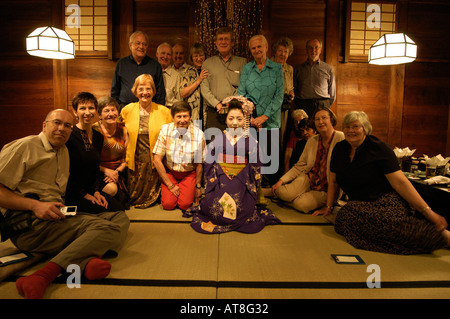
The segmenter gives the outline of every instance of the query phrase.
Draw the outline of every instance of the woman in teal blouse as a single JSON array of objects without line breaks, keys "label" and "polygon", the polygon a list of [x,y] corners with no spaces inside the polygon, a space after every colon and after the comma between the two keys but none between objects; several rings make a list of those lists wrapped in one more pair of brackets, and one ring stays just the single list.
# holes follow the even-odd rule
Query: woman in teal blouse
[{"label": "woman in teal blouse", "polygon": [[265,158],[264,163],[266,163],[262,169],[263,177],[263,183],[265,187],[273,185],[278,179],[278,175],[281,159],[278,147],[281,142],[280,130],[281,124],[281,108],[284,96],[284,74],[281,65],[267,58],[268,46],[267,39],[262,35],[255,35],[249,41],[249,47],[253,57],[254,61],[248,63],[243,67],[239,83],[237,94],[245,97],[255,103],[256,114],[252,114],[251,125],[259,131],[263,128],[267,129],[267,133],[257,137],[259,141],[265,141],[261,145]]},{"label": "woman in teal blouse", "polygon": [[256,117],[252,118],[252,125],[259,129],[262,127],[269,129],[280,128],[281,122],[281,107],[284,95],[284,75],[281,65],[267,58],[268,44],[266,38],[261,35],[256,35],[249,40],[249,44],[250,50],[255,60],[248,63],[243,67],[239,83],[237,94],[245,97],[253,101],[256,107]]}]

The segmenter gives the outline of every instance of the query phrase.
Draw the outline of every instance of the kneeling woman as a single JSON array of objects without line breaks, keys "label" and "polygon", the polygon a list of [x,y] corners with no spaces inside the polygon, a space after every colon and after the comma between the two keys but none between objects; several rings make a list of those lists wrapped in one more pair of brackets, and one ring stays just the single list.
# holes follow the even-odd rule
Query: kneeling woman
[{"label": "kneeling woman", "polygon": [[257,204],[259,190],[261,183],[261,179],[258,142],[248,134],[248,124],[253,108],[253,103],[241,97],[233,97],[233,99],[228,98],[224,100],[223,105],[227,105],[226,123],[228,128],[214,138],[208,146],[206,158],[204,165],[205,189],[205,196],[201,201],[199,206],[194,206],[187,211],[185,216],[193,215],[191,226],[197,231],[203,233],[221,233],[235,230],[246,233],[257,233],[267,225],[280,223],[279,219],[274,216],[270,210]]},{"label": "kneeling woman", "polygon": [[103,134],[104,140],[100,158],[100,169],[102,177],[101,182],[101,187],[102,191],[114,197],[118,200],[126,207],[128,206],[128,193],[126,185],[126,160],[125,155],[128,142],[128,134],[124,125],[118,122],[119,112],[119,106],[117,102],[114,98],[106,96],[99,99],[98,104],[99,121],[93,125],[93,129]]},{"label": "kneeling woman", "polygon": [[80,92],[74,98],[72,102],[73,109],[78,122],[74,127],[69,139],[66,145],[69,151],[70,159],[70,174],[66,191],[65,204],[72,206],[78,206],[77,211],[91,213],[99,213],[107,211],[115,211],[124,210],[125,206],[123,205],[110,195],[102,191],[100,185],[100,155],[102,150],[104,138],[102,134],[92,128],[98,113],[98,102],[94,95],[88,92]]},{"label": "kneeling woman", "polygon": [[[340,209],[336,217],[335,226],[336,232],[344,236],[350,244],[357,248],[393,254],[416,254],[429,253],[435,250],[450,245],[450,232],[446,229],[448,225],[445,219],[433,211],[420,196],[410,182],[399,168],[398,162],[392,150],[386,143],[371,135],[372,127],[365,113],[354,111],[346,115],[343,122],[343,129],[346,139],[336,145],[332,154],[329,180],[327,206],[313,214],[329,214],[340,186],[349,197],[349,202]],[[417,218],[416,214],[421,214],[426,218]]]},{"label": "kneeling woman", "polygon": [[173,103],[171,110],[173,122],[162,126],[156,143],[153,151],[154,155],[154,164],[162,181],[161,190],[161,202],[163,209],[170,210],[175,209],[178,204],[179,209],[186,210],[193,204],[195,198],[197,203],[201,194],[201,185],[203,158],[203,153],[205,146],[204,133],[191,122],[192,110],[188,103],[183,101]]}]

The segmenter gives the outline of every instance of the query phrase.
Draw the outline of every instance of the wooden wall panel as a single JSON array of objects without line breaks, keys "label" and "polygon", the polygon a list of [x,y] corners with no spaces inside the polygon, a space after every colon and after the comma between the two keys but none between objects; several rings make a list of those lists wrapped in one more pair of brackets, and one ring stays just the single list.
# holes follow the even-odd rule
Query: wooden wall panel
[{"label": "wooden wall panel", "polygon": [[149,42],[148,54],[154,58],[156,55],[156,49],[159,44],[166,42],[172,45],[178,42],[183,43],[187,49],[194,43],[189,43],[189,39],[190,9],[189,0],[171,0],[167,1],[153,0],[136,0],[134,6],[134,29],[146,32],[150,38]]},{"label": "wooden wall panel", "polygon": [[449,24],[450,2],[446,1],[409,1],[403,5],[407,15],[407,23],[402,29],[415,41],[418,46],[418,60],[433,61],[437,62],[442,61],[450,62],[450,57]]},{"label": "wooden wall panel", "polygon": [[402,2],[400,8],[404,14],[401,25],[401,30],[408,34],[418,45],[418,59],[412,63],[405,65],[405,76],[402,133],[402,144],[411,148],[416,148],[419,155],[424,154],[431,156],[439,154],[450,156],[449,142],[450,138],[449,118],[450,98],[450,45],[448,31],[448,22],[450,18],[450,3],[446,1],[414,1]]},{"label": "wooden wall panel", "polygon": [[[289,1],[271,1],[266,5],[270,6],[264,9],[268,16],[269,26],[263,26],[265,32],[268,36],[269,46],[279,38],[283,36],[289,37],[294,43],[294,53],[288,58],[288,63],[294,66],[304,62],[307,58],[305,50],[306,41],[313,38],[317,38],[325,43],[325,24],[326,0],[304,1],[299,1],[291,0]],[[325,60],[325,53],[323,51],[321,59]],[[270,47],[269,54],[271,56],[272,52]]]},{"label": "wooden wall panel", "polygon": [[411,148],[416,148],[419,154],[425,154],[432,156],[446,153],[449,111],[450,73],[450,64],[428,63],[412,63],[406,67],[405,90],[402,135],[402,144]]},{"label": "wooden wall panel", "polygon": [[48,112],[53,109],[53,93],[52,60],[44,60],[33,57],[10,57],[6,60],[0,61],[0,110],[1,114],[0,119],[0,147],[9,142],[15,139],[25,136],[39,133],[42,128],[42,122]]},{"label": "wooden wall panel", "polygon": [[341,124],[344,117],[348,112],[357,110],[366,112],[373,126],[374,130],[373,134],[386,141],[388,137],[389,108],[390,90],[390,67],[369,66],[367,63],[346,63],[344,64],[339,64],[336,71],[337,93],[336,114],[338,118],[338,129],[341,129]]},{"label": "wooden wall panel", "polygon": [[31,56],[26,52],[26,38],[36,27],[49,25],[51,21],[51,12],[52,4],[50,0],[34,1],[25,1],[5,0],[0,2],[0,30],[2,30],[2,41],[0,53],[0,147],[13,140],[32,134],[38,134],[42,128],[42,123],[46,115],[53,107],[53,73],[52,60],[43,59]]},{"label": "wooden wall panel", "polygon": [[103,96],[110,95],[111,85],[116,62],[108,60],[107,58],[97,58],[93,59],[87,58],[78,58],[68,63],[68,98],[67,105],[71,107],[71,100],[77,92],[86,91],[93,93],[98,98]]}]

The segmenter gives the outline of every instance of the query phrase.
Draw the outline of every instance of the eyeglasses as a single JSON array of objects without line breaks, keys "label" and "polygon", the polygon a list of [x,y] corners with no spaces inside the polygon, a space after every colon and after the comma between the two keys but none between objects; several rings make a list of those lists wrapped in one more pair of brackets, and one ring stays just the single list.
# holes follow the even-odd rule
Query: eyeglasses
[{"label": "eyeglasses", "polygon": [[192,56],[192,60],[200,59],[204,60],[202,59],[205,59],[205,55],[204,53],[200,54],[200,53],[198,54],[193,54]]},{"label": "eyeglasses", "polygon": [[325,115],[320,117],[315,117],[314,121],[317,122],[321,120],[326,121],[324,120],[330,119],[330,117]]},{"label": "eyeglasses", "polygon": [[355,131],[360,129],[363,127],[360,125],[354,124],[356,125],[346,125],[342,128],[345,130],[351,130]]},{"label": "eyeglasses", "polygon": [[54,125],[58,127],[61,126],[62,126],[66,129],[72,130],[73,126],[73,124],[72,123],[64,122],[60,120],[54,119],[56,120],[47,121],[45,122],[50,122]]},{"label": "eyeglasses", "polygon": [[136,41],[132,43],[136,46],[144,45],[142,46],[147,47],[148,47],[148,43],[144,42]]}]

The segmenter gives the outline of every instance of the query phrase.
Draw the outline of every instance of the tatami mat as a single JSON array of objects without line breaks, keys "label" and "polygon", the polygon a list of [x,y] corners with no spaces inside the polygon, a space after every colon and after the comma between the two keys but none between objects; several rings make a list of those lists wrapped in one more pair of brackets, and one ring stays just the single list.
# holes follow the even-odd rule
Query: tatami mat
[{"label": "tatami mat", "polygon": [[[190,223],[191,218],[186,218],[181,215],[183,215],[181,210],[177,209],[171,211],[163,210],[161,205],[158,204],[151,207],[144,209],[131,208],[127,213],[131,220],[137,222],[147,221],[152,222],[175,222]],[[297,211],[279,201],[268,199],[268,206],[282,222],[284,224],[330,224],[330,220],[321,216],[313,216],[310,214],[305,214]]]},{"label": "tatami mat", "polygon": [[[122,285],[96,284],[82,284],[80,288],[73,288],[69,289],[64,283],[55,283],[48,288],[44,297],[48,299],[215,299],[217,295],[216,287],[195,287],[187,286],[178,287],[156,286]],[[14,282],[5,282],[0,285],[0,299],[9,299],[22,298],[17,292]]]},{"label": "tatami mat", "polygon": [[[46,292],[45,298],[58,299],[247,299],[383,299],[398,298],[413,299],[417,298],[432,299],[450,298],[450,250],[440,250],[428,255],[402,256],[371,252],[355,249],[333,230],[332,219],[299,213],[289,207],[270,201],[269,206],[283,223],[279,225],[268,226],[256,234],[246,234],[235,232],[208,235],[195,232],[190,225],[190,218],[183,218],[181,210],[163,211],[159,204],[145,210],[133,209],[127,211],[131,224],[127,240],[118,258],[109,259],[113,270],[106,279],[96,282],[82,281],[82,287],[69,289],[65,284],[65,277],[59,278]],[[8,278],[0,284],[0,299],[21,298],[14,287],[18,276],[30,274],[45,263],[41,262]],[[330,254],[357,254],[365,261],[364,265],[344,265],[335,263]],[[368,289],[366,282],[371,273],[366,269],[369,264],[377,264],[380,269],[381,289]]]},{"label": "tatami mat", "polygon": [[219,236],[206,236],[192,230],[190,226],[186,224],[156,223],[131,223],[129,232],[129,236],[118,258],[110,260],[113,266],[113,270],[108,278],[137,279],[172,280],[198,280],[217,281],[218,251],[217,251]]},{"label": "tatami mat", "polygon": [[[356,249],[349,245],[344,238],[335,233],[333,226],[275,226],[266,228],[263,232],[249,236],[245,234],[231,233],[220,237],[219,281],[287,282],[366,282],[368,265],[373,264],[379,265],[383,281],[405,281],[413,279],[416,281],[445,280],[450,281],[450,250],[439,250],[429,255],[422,255],[402,256],[372,252]],[[338,264],[332,259],[331,254],[355,254],[360,256],[366,264],[358,265]]]}]

